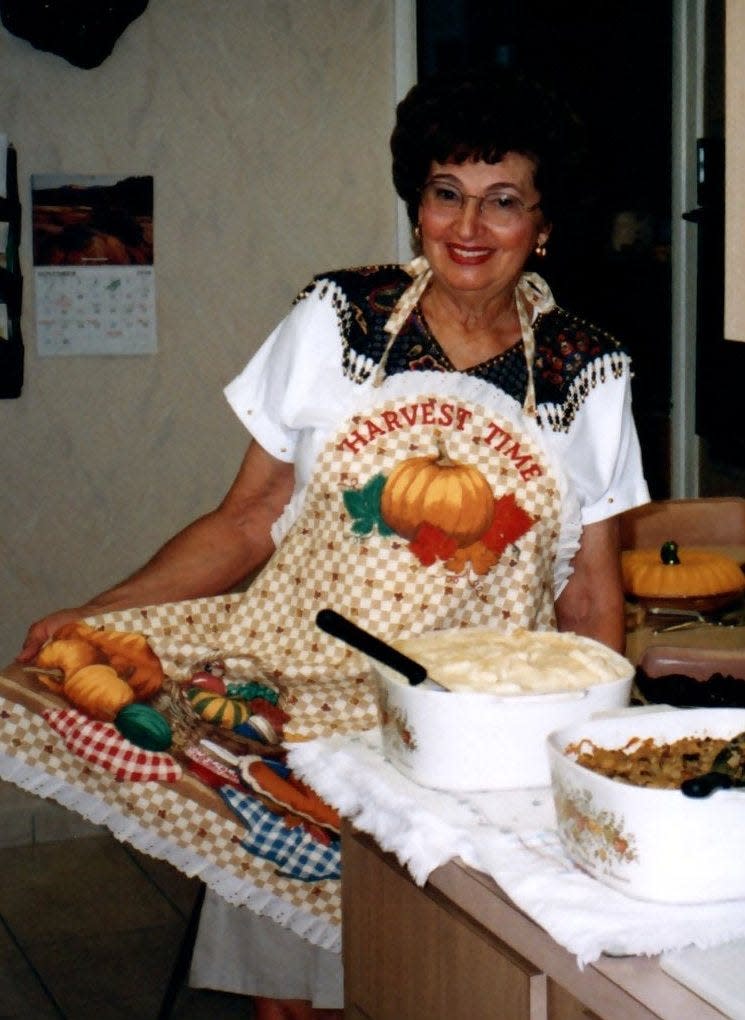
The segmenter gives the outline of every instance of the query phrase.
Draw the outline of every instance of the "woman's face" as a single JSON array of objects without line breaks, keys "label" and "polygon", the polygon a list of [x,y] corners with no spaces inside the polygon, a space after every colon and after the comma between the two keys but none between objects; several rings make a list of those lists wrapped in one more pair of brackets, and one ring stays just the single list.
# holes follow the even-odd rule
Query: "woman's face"
[{"label": "woman's face", "polygon": [[487,207],[470,197],[459,209],[456,201],[450,209],[444,203],[423,199],[419,209],[422,251],[432,268],[434,282],[452,291],[484,296],[498,296],[514,288],[528,258],[538,243],[544,244],[550,232],[539,207],[534,207],[541,197],[534,185],[535,163],[526,156],[510,151],[501,162],[432,163],[428,180],[442,185],[436,194],[452,198],[447,186],[455,187],[461,194],[481,198],[508,196],[519,200],[515,207],[517,212],[505,222],[497,222],[487,211]]}]

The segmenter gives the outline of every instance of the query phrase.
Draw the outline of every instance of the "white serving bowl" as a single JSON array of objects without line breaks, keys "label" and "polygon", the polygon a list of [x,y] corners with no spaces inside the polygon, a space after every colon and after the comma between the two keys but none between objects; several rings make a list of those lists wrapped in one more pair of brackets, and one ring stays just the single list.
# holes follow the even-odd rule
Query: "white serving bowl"
[{"label": "white serving bowl", "polygon": [[605,777],[578,764],[564,749],[585,738],[604,748],[619,748],[635,737],[652,737],[656,742],[667,743],[686,736],[732,737],[745,730],[745,709],[673,709],[665,707],[633,709],[611,716],[572,724],[550,734],[548,745],[559,836],[572,861],[603,883],[638,899],[674,903],[693,903],[745,898],[745,789],[718,790],[705,798],[690,798],[679,790],[639,787]]},{"label": "white serving bowl", "polygon": [[[476,791],[549,786],[550,772],[546,738],[551,731],[570,722],[585,720],[596,712],[628,705],[634,668],[619,656],[615,657],[625,675],[578,690],[536,694],[491,694],[483,692],[445,691],[410,685],[402,675],[371,659],[377,686],[379,715],[385,756],[401,773],[422,786],[449,791]],[[430,634],[433,643],[447,638],[447,630]]]}]

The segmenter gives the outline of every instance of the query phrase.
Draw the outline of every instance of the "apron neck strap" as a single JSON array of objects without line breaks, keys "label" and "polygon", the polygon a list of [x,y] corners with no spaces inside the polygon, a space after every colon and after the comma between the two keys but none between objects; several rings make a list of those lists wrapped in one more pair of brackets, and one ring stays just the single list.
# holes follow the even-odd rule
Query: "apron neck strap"
[{"label": "apron neck strap", "polygon": [[[533,366],[535,355],[535,339],[532,324],[537,315],[550,309],[555,303],[549,287],[539,275],[534,273],[525,273],[519,278],[515,294],[516,304],[521,330],[527,369],[528,384],[523,409],[531,418],[536,416],[536,405]],[[376,371],[373,386],[380,386],[385,378],[387,360],[395,340],[403,325],[420,300],[432,277],[432,271],[425,256],[419,256],[401,267],[412,277],[412,283],[405,289],[384,326],[388,339]]]},{"label": "apron neck strap", "polygon": [[521,329],[528,376],[526,395],[523,408],[526,414],[534,418],[537,414],[533,368],[535,357],[535,338],[533,325],[538,315],[548,311],[555,306],[554,298],[546,282],[537,273],[523,273],[519,280],[516,289],[516,303]]},{"label": "apron neck strap", "polygon": [[527,382],[526,393],[523,408],[524,412],[531,417],[536,418],[536,403],[533,370],[535,355],[535,338],[532,325],[532,316],[533,308],[528,303],[518,286],[515,296],[518,315],[522,334],[524,354],[527,368]]},{"label": "apron neck strap", "polygon": [[397,336],[405,322],[420,300],[432,277],[432,271],[427,260],[424,256],[419,256],[401,267],[412,277],[412,283],[405,289],[384,326],[384,330],[389,336],[381,358],[376,370],[373,385],[380,386],[384,380],[387,360]]}]

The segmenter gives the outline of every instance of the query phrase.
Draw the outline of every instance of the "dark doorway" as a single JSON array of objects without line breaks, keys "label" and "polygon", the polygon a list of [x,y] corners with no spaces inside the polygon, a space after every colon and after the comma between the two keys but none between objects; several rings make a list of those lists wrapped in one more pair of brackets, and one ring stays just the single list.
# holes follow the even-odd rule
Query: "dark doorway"
[{"label": "dark doorway", "polygon": [[666,498],[670,493],[671,305],[670,245],[672,0],[535,0],[419,0],[417,15],[419,77],[443,67],[492,62],[516,67],[556,88],[586,124],[592,154],[589,216],[585,210],[571,223],[556,225],[542,270],[559,303],[620,337],[634,359],[634,409],[652,498]]},{"label": "dark doorway", "polygon": [[697,347],[696,370],[696,431],[701,440],[699,491],[700,496],[745,496],[745,430],[742,423],[742,381],[745,376],[745,344],[724,338],[724,313],[725,153],[725,27],[724,6],[720,0],[711,0],[705,6],[705,73],[703,87],[703,117],[704,137],[698,141],[697,163],[698,205],[686,218],[697,224]]}]

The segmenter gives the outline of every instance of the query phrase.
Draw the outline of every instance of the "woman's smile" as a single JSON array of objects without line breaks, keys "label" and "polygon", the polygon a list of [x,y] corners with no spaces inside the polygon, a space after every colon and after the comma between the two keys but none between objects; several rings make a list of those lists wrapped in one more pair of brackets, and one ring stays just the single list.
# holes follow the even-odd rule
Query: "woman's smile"
[{"label": "woman's smile", "polygon": [[494,249],[481,247],[467,247],[453,243],[445,245],[452,260],[460,265],[480,265],[488,261],[494,253]]}]

